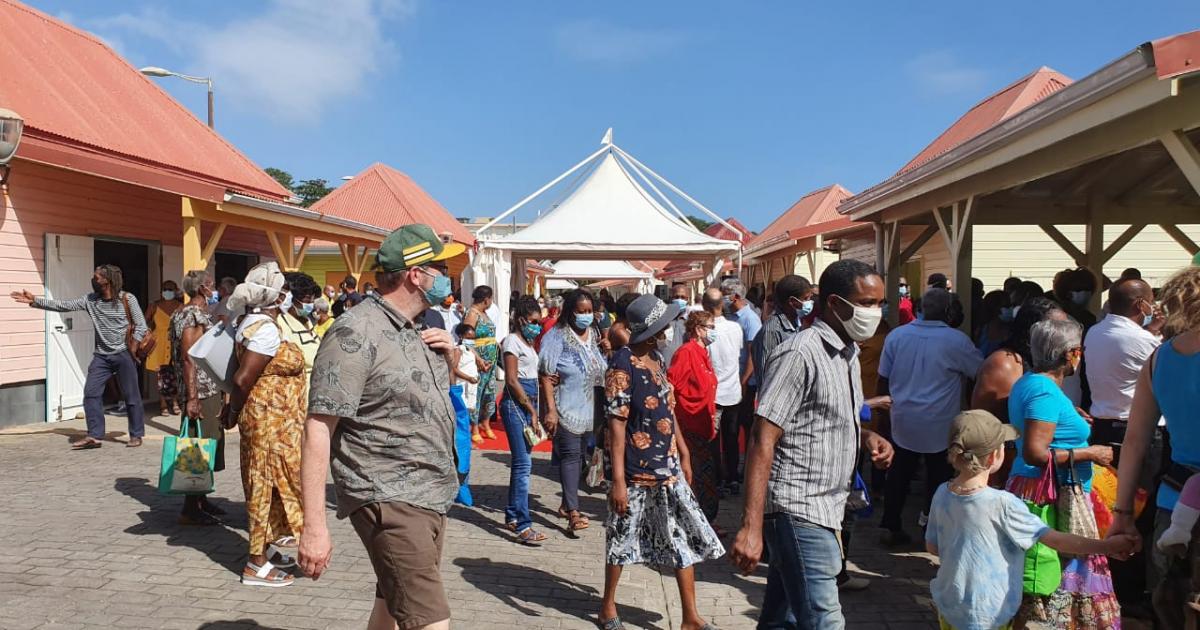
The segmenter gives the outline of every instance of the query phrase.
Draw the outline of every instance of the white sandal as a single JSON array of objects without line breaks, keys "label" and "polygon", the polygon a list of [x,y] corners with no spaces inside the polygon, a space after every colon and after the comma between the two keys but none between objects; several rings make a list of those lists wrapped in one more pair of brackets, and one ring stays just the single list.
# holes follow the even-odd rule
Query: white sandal
[{"label": "white sandal", "polygon": [[251,562],[247,562],[241,577],[241,582],[246,585],[272,587],[272,588],[290,586],[294,581],[293,576],[278,570],[270,561],[264,563],[261,567]]},{"label": "white sandal", "polygon": [[266,554],[272,564],[278,568],[287,569],[295,567],[297,563],[295,557],[286,553],[289,549],[286,547],[281,547],[274,544],[268,545]]}]

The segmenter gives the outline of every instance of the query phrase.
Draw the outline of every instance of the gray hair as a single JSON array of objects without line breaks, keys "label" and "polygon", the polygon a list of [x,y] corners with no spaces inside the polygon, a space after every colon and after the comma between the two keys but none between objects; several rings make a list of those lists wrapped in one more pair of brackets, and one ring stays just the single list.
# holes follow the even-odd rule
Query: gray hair
[{"label": "gray hair", "polygon": [[314,310],[321,312],[328,312],[330,309],[330,304],[327,298],[323,297],[318,297],[314,302]]},{"label": "gray hair", "polygon": [[952,300],[951,293],[945,289],[937,288],[932,288],[927,290],[921,299],[921,309],[925,319],[935,321],[944,321],[948,313]]},{"label": "gray hair", "polygon": [[724,279],[720,283],[720,288],[724,295],[730,297],[734,295],[745,298],[747,294],[746,286],[737,276]]},{"label": "gray hair", "polygon": [[232,293],[235,288],[237,287],[238,283],[237,279],[230,277],[225,277],[220,280],[219,284],[219,288],[223,289],[229,293]]},{"label": "gray hair", "polygon": [[1030,334],[1030,347],[1033,373],[1041,373],[1053,371],[1066,365],[1068,351],[1081,347],[1083,328],[1077,321],[1068,317],[1064,320],[1050,319],[1043,320],[1033,325]]},{"label": "gray hair", "polygon": [[180,285],[182,291],[189,297],[195,297],[198,293],[201,287],[209,284],[213,278],[207,270],[200,269],[188,271],[184,276]]}]

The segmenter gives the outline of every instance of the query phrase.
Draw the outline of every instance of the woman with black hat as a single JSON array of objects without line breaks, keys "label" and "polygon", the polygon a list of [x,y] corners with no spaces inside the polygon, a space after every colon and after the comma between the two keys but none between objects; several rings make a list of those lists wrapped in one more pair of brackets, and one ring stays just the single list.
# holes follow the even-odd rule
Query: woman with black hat
[{"label": "woman with black hat", "polygon": [[668,305],[652,295],[639,296],[625,310],[630,332],[629,344],[615,352],[605,379],[606,386],[610,463],[609,515],[606,521],[606,559],[605,588],[599,623],[604,630],[624,628],[617,615],[616,590],[624,565],[641,564],[674,570],[680,591],[684,628],[711,629],[696,609],[693,564],[722,556],[725,551],[690,489],[691,473],[686,443],[676,435],[673,394],[658,346],[665,341],[665,329],[680,313],[679,305]]}]

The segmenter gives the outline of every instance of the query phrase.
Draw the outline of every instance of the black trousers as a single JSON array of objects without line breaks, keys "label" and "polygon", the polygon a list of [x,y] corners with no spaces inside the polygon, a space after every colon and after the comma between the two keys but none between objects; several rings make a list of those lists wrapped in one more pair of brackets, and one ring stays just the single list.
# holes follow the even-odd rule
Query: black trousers
[{"label": "black trousers", "polygon": [[739,434],[744,431],[748,441],[753,423],[757,387],[748,386],[740,403],[736,405],[727,407],[718,407],[718,412],[720,416],[720,434],[723,468],[721,477],[723,483],[739,482],[743,479],[739,469],[741,452]]},{"label": "black trousers", "polygon": [[947,461],[947,452],[943,450],[936,453],[920,453],[908,450],[892,442],[895,454],[891,467],[887,471],[884,502],[884,513],[882,518],[881,527],[894,531],[902,530],[902,516],[911,482],[914,479],[919,462],[924,459],[926,488],[924,510],[927,514],[932,498],[938,487],[952,477],[953,469]]}]

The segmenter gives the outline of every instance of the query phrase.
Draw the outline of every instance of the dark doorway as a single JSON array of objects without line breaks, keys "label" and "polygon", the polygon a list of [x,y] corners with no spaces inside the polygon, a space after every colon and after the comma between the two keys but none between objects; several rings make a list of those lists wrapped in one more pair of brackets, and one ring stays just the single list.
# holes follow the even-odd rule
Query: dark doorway
[{"label": "dark doorway", "polygon": [[107,241],[96,239],[94,243],[95,266],[107,264],[115,265],[121,269],[123,275],[124,291],[134,295],[142,309],[146,308],[149,291],[149,249],[147,245],[127,242]]},{"label": "dark doorway", "polygon": [[258,256],[250,254],[215,252],[215,276],[218,281],[227,277],[232,277],[240,283],[244,280],[249,270],[258,263]]}]

